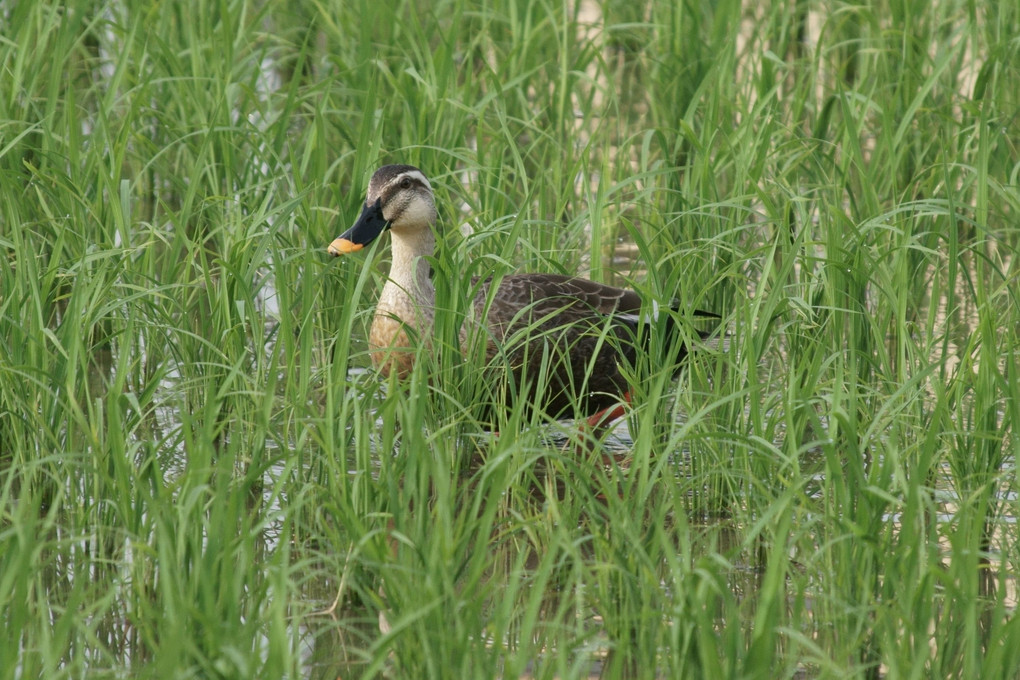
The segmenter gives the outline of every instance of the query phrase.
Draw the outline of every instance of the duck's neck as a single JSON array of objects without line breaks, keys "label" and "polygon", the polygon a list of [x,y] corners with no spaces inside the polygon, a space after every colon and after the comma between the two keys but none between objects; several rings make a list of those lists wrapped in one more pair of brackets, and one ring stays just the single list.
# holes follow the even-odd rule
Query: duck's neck
[{"label": "duck's neck", "polygon": [[431,229],[425,229],[413,234],[400,234],[392,231],[392,261],[389,279],[385,285],[380,298],[379,306],[398,315],[410,323],[409,313],[419,317],[423,315],[430,321],[435,300],[435,290],[430,275],[430,266],[427,258],[435,253],[435,238]]}]

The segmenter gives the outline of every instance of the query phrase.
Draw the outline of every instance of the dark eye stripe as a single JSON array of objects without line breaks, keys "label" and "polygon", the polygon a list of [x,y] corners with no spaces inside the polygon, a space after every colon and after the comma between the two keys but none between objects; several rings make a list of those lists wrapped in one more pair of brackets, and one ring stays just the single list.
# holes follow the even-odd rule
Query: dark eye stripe
[{"label": "dark eye stripe", "polygon": [[[367,198],[370,203],[380,199],[384,205],[388,205],[395,201],[400,201],[396,197],[402,192],[424,196],[431,197],[432,191],[431,184],[421,171],[412,166],[401,165],[383,166],[373,176],[370,184]],[[400,186],[405,182],[410,185],[405,187]],[[390,205],[392,210],[396,205]]]},{"label": "dark eye stripe", "polygon": [[[420,179],[408,174],[399,176],[385,186],[382,194],[382,198],[384,205],[388,203],[398,194],[402,192],[412,192],[427,191],[426,185],[422,183]],[[403,186],[405,180],[409,180],[409,186]]]}]

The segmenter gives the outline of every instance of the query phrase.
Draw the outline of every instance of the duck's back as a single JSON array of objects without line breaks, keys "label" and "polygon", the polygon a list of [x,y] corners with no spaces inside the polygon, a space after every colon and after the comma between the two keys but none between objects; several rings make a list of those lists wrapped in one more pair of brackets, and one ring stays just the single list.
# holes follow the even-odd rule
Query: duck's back
[{"label": "duck's back", "polygon": [[491,290],[491,281],[483,282],[474,301],[475,318],[485,320],[486,358],[495,371],[511,372],[513,379],[508,398],[524,399],[556,417],[577,410],[588,413],[616,404],[628,386],[619,368],[621,361],[633,362],[635,353],[634,324],[641,307],[640,297],[634,292],[575,277],[549,274],[520,274],[503,277],[495,290]]}]

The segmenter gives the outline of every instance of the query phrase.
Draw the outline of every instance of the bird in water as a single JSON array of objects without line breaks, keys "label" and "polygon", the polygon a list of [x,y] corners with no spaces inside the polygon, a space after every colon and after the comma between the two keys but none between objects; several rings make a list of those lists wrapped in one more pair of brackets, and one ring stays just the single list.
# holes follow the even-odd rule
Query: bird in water
[{"label": "bird in water", "polygon": [[[642,298],[632,290],[607,285],[576,276],[525,272],[471,283],[476,292],[459,340],[465,353],[469,349],[473,331],[482,331],[487,365],[501,365],[508,399],[527,399],[529,408],[539,408],[552,417],[588,417],[592,425],[604,424],[623,414],[622,402],[629,400],[628,366],[633,366],[640,353],[649,351],[648,337],[655,326],[678,336],[675,341],[658,344],[672,348],[671,355],[659,358],[675,373],[689,352],[673,315],[653,305],[651,314],[642,317]],[[374,366],[384,375],[406,376],[414,366],[416,342],[429,342],[436,306],[436,292],[428,259],[435,254],[437,213],[432,185],[421,170],[411,165],[385,165],[372,176],[362,211],[356,223],[330,243],[327,250],[334,257],[359,251],[388,229],[392,238],[392,264],[376,308],[368,338]],[[694,311],[695,317],[719,319],[716,314]]]}]

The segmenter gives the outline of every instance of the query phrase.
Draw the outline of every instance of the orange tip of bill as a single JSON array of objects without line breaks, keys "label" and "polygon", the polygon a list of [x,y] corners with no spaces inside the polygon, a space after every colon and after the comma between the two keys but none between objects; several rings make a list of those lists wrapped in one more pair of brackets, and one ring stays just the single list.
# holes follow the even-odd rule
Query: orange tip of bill
[{"label": "orange tip of bill", "polygon": [[345,238],[336,238],[331,242],[327,248],[329,254],[336,256],[355,252],[363,248],[362,244],[355,243]]}]

